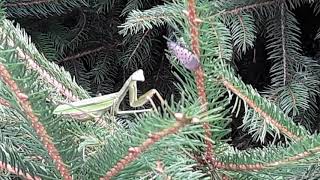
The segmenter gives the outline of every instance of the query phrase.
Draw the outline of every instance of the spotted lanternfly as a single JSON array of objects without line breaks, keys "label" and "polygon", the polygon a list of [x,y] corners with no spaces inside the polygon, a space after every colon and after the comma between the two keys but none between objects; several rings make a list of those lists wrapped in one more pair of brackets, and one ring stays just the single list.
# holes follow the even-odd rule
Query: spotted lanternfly
[{"label": "spotted lanternfly", "polygon": [[196,55],[195,55],[187,49],[172,41],[168,41],[167,44],[168,48],[177,58],[182,65],[186,68],[192,71],[196,70],[199,66],[200,64],[199,60]]}]

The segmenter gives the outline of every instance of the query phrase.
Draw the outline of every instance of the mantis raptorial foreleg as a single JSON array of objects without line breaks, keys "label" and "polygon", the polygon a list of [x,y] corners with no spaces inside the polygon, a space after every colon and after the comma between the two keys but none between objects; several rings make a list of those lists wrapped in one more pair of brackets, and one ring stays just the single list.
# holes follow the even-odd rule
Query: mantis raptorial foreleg
[{"label": "mantis raptorial foreleg", "polygon": [[134,108],[143,106],[144,105],[149,101],[153,108],[151,109],[132,110],[120,111],[117,108],[116,114],[128,114],[145,112],[149,112],[153,110],[158,113],[157,107],[152,99],[152,97],[156,96],[160,101],[162,109],[165,109],[165,104],[167,107],[169,112],[172,113],[171,109],[169,107],[166,102],[162,97],[159,92],[155,89],[152,89],[147,92],[139,97],[138,96],[137,91],[137,87],[136,82],[132,82],[129,86],[128,88],[129,94],[129,102],[130,106]]},{"label": "mantis raptorial foreleg", "polygon": [[[164,107],[166,104],[164,100],[160,94],[156,89],[152,89],[147,92],[141,96],[139,98],[137,95],[137,85],[136,81],[132,81],[129,86],[128,88],[129,94],[129,102],[131,107],[140,107],[144,105],[149,101],[152,106],[154,111],[158,112],[155,104],[152,99],[153,96],[156,96],[160,101],[162,108],[165,109],[165,107]],[[120,114],[129,113],[133,111],[119,111],[116,113]],[[150,111],[152,109],[145,109],[146,111]],[[170,112],[170,109],[168,109],[169,110]],[[169,108],[169,106],[167,107]]]},{"label": "mantis raptorial foreleg", "polygon": [[[165,102],[160,94],[157,90],[153,89],[150,90],[141,96],[139,97],[137,97],[137,90],[135,85],[134,85],[130,87],[129,88],[129,102],[131,107],[140,107],[144,105],[149,101],[152,106],[154,111],[158,112],[155,104],[152,99],[152,98],[155,94],[160,101],[163,108],[165,103],[163,102]],[[152,111],[152,109],[145,109],[141,110],[117,111],[117,114],[124,114],[138,112],[136,111],[145,112]]]}]

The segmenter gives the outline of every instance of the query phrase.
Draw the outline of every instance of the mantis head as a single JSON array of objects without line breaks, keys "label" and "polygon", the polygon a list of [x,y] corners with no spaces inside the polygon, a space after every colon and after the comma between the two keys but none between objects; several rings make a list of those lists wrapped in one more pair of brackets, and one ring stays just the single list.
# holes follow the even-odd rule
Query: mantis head
[{"label": "mantis head", "polygon": [[144,74],[142,69],[141,69],[137,70],[137,71],[133,73],[131,77],[132,77],[132,80],[137,81],[141,81],[141,82],[145,81],[145,79]]}]

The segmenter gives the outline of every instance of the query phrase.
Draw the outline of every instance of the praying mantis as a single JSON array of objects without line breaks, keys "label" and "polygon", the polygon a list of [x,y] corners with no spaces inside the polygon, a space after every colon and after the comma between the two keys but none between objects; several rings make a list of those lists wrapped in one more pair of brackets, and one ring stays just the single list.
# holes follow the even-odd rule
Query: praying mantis
[{"label": "praying mantis", "polygon": [[[147,112],[154,111],[158,112],[155,104],[152,99],[153,96],[156,96],[160,101],[163,108],[164,108],[164,105],[167,105],[164,100],[160,94],[156,89],[152,89],[147,92],[138,98],[137,93],[137,82],[144,82],[145,80],[143,69],[139,69],[132,74],[126,81],[120,90],[117,92],[101,96],[86,99],[70,103],[60,104],[62,105],[57,106],[53,113],[63,115],[69,115],[76,119],[84,120],[90,118],[100,118],[107,110],[113,116],[117,114],[127,114]],[[132,110],[120,111],[119,108],[121,103],[126,95],[129,91],[129,102],[130,106],[134,108],[143,106],[148,102],[150,102],[153,108],[151,109]]]},{"label": "praying mantis", "polygon": [[[167,109],[171,115],[173,112],[156,89],[152,89],[147,92],[141,96],[137,98],[137,82],[144,82],[145,80],[143,69],[139,69],[130,76],[124,84],[120,91],[102,96],[95,97],[82,100],[70,103],[64,103],[60,105],[54,110],[53,114],[69,115],[76,119],[83,120],[90,118],[96,118],[100,119],[102,115],[108,111],[111,116],[115,116],[117,114],[127,114],[149,112],[153,110],[157,112],[156,106],[152,99],[153,96],[156,96],[160,101],[164,110],[164,104],[168,107]],[[172,41],[165,37],[168,41],[167,43],[168,47],[181,63],[184,67],[192,71],[198,68],[200,65],[199,59],[191,52],[187,49]],[[150,102],[153,108],[151,109],[134,110],[120,111],[119,109],[120,105],[127,93],[129,91],[129,100],[130,106],[134,108],[143,106],[148,102]]]}]

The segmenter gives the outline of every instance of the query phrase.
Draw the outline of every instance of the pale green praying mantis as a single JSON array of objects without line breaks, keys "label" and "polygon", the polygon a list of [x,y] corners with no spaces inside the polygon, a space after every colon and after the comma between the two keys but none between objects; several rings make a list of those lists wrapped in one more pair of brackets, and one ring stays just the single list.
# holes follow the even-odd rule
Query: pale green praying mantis
[{"label": "pale green praying mantis", "polygon": [[[117,114],[127,114],[147,112],[153,110],[157,112],[157,108],[155,104],[152,99],[155,94],[160,101],[163,108],[164,108],[164,105],[167,105],[162,97],[159,92],[155,89],[150,90],[146,93],[139,97],[137,97],[137,81],[144,82],[145,80],[144,74],[143,70],[139,69],[130,76],[119,91],[114,93],[82,100],[70,103],[65,103],[57,106],[53,113],[63,115],[69,115],[74,118],[82,120],[90,118],[99,118],[107,111],[113,116]],[[151,109],[133,110],[119,111],[120,105],[126,95],[127,92],[129,92],[129,102],[130,106],[134,108],[143,106],[148,102],[150,102],[153,108]]]}]

